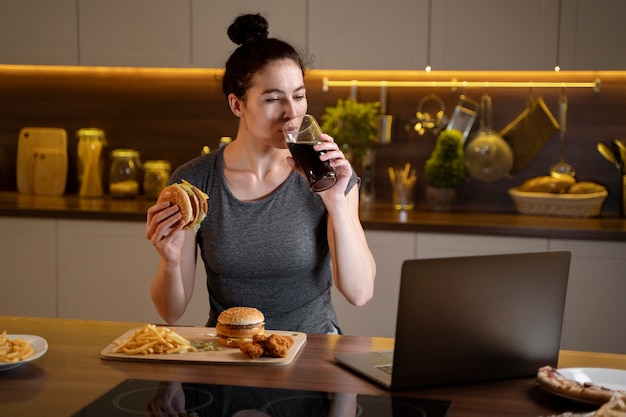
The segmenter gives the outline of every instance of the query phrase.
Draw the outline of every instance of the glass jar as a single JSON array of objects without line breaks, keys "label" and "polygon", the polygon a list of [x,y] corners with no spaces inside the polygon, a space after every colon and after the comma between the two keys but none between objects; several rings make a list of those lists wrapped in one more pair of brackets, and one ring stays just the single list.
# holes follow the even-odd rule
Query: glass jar
[{"label": "glass jar", "polygon": [[157,199],[161,192],[167,185],[170,176],[171,166],[170,162],[163,160],[151,160],[145,162],[143,166],[145,171],[144,176],[143,187],[144,195],[149,198]]},{"label": "glass jar", "polygon": [[138,151],[131,149],[116,149],[111,152],[111,165],[109,179],[109,190],[112,197],[117,198],[133,198],[137,196],[139,192],[139,187],[140,163]]},{"label": "glass jar", "polygon": [[94,128],[82,128],[77,131],[76,136],[78,140],[77,150],[78,158],[78,167],[79,195],[82,197],[101,197],[103,193],[102,179],[103,173],[103,162],[102,153],[103,149],[106,145],[105,133],[102,129]]}]

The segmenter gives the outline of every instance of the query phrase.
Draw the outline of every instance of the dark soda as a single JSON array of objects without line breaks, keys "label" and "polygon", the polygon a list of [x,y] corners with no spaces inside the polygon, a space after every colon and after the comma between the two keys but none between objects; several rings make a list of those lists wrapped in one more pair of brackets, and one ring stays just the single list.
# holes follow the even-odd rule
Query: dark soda
[{"label": "dark soda", "polygon": [[312,190],[317,192],[325,190],[331,187],[336,181],[336,177],[334,172],[328,161],[323,161],[319,158],[324,152],[315,151],[313,147],[314,142],[297,142],[299,143],[288,142],[288,147],[294,159],[307,176]]}]

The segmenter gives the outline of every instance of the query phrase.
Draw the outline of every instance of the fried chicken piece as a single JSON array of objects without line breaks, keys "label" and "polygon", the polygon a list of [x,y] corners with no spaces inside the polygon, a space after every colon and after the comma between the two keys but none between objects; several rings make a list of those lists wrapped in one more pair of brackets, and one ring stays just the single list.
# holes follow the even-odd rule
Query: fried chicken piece
[{"label": "fried chicken piece", "polygon": [[267,335],[263,334],[257,334],[253,335],[253,343],[263,346],[267,343],[268,337]]},{"label": "fried chicken piece", "polygon": [[254,359],[261,357],[264,353],[264,347],[259,344],[251,342],[240,344],[239,348],[241,352],[248,356],[249,358]]},{"label": "fried chicken piece", "polygon": [[240,345],[240,350],[253,360],[261,356],[278,357],[286,357],[289,349],[294,343],[294,339],[290,336],[283,336],[275,334],[272,334],[268,336],[264,334],[257,334],[253,336],[253,341],[251,342]]},{"label": "fried chicken piece", "polygon": [[289,349],[294,343],[294,339],[290,336],[284,336],[273,334],[267,337],[264,347],[264,353],[269,356],[278,357],[286,357]]}]

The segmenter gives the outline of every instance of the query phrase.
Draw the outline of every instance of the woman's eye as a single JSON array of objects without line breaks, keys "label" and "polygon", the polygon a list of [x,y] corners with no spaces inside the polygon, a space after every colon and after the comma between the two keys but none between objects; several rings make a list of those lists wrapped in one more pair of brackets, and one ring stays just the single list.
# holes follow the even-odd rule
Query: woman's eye
[{"label": "woman's eye", "polygon": [[293,98],[296,100],[301,100],[306,99],[306,95],[302,94],[303,95],[298,95]]},{"label": "woman's eye", "polygon": [[278,97],[269,97],[265,100],[268,102],[273,102],[278,101],[281,99]]}]

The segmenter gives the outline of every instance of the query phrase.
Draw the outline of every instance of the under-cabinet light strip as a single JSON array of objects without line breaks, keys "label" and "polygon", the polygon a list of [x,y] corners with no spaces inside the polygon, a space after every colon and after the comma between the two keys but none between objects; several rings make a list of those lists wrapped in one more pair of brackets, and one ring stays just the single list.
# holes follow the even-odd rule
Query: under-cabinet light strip
[{"label": "under-cabinet light strip", "polygon": [[599,92],[601,83],[600,79],[596,79],[592,82],[539,82],[491,81],[458,81],[454,80],[450,81],[360,81],[356,80],[336,81],[332,81],[325,77],[323,79],[323,91],[327,92],[330,87],[402,87],[409,88],[432,87],[449,87],[455,90],[458,88],[592,88],[595,92]]}]

